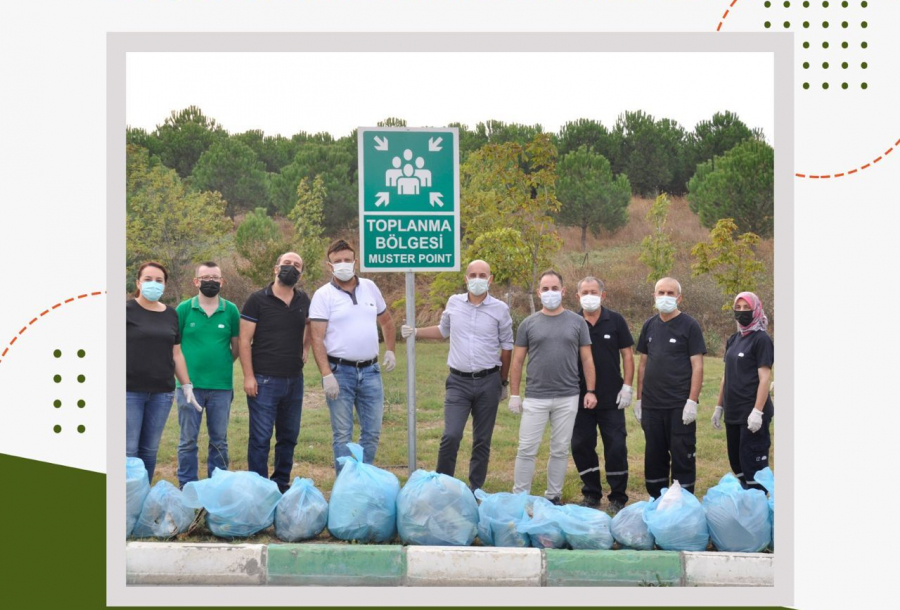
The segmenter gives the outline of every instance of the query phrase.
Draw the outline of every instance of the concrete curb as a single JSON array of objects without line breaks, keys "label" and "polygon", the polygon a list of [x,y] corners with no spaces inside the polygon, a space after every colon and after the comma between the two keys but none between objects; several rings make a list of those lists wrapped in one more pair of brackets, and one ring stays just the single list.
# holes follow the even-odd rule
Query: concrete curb
[{"label": "concrete curb", "polygon": [[640,551],[623,550],[605,551],[542,550],[533,548],[442,547],[383,545],[305,544],[217,544],[130,542],[126,545],[126,582],[130,585],[413,586],[730,586],[774,586],[774,555],[758,553]]}]

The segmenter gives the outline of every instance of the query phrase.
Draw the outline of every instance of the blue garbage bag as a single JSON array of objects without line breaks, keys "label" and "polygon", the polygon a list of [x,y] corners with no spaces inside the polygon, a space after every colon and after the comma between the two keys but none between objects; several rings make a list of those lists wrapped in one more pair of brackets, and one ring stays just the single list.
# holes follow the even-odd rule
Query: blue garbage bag
[{"label": "blue garbage bag", "polygon": [[144,501],[150,492],[148,474],[142,460],[138,458],[128,457],[126,461],[126,537],[131,536],[135,525],[142,509]]},{"label": "blue garbage bag", "polygon": [[611,525],[611,532],[615,540],[623,547],[636,550],[650,550],[654,548],[655,540],[643,518],[644,509],[650,504],[646,501],[640,501],[625,507],[612,518]]},{"label": "blue garbage bag", "polygon": [[643,517],[658,546],[664,550],[681,551],[705,551],[709,542],[709,531],[704,510],[699,500],[676,481],[671,488],[664,488],[659,498],[651,501],[644,511]]},{"label": "blue garbage bag", "polygon": [[328,504],[323,495],[315,486],[311,479],[295,477],[290,488],[278,502],[275,512],[275,529],[277,537],[287,542],[295,542],[316,537],[322,532],[327,524],[328,512]]},{"label": "blue garbage bag", "polygon": [[397,522],[400,538],[404,544],[443,546],[470,546],[476,535],[478,520],[478,505],[470,489],[461,481],[447,475],[416,469],[397,497]]},{"label": "blue garbage bag", "polygon": [[225,538],[248,537],[272,525],[276,507],[282,496],[276,483],[254,472],[244,471],[227,471],[216,468],[211,478],[187,483],[183,490],[184,503],[191,508],[205,508],[208,513],[207,524],[214,535]]},{"label": "blue garbage bag", "polygon": [[770,542],[769,548],[774,550],[774,516],[775,494],[775,488],[774,473],[769,466],[757,472],[754,477],[754,480],[764,487],[768,492],[769,521],[772,527],[772,536]]},{"label": "blue garbage bag", "polygon": [[363,462],[363,447],[354,443],[347,443],[351,456],[339,457],[338,461],[343,465],[332,490],[328,515],[328,529],[333,536],[341,540],[365,542],[390,542],[397,533],[396,502],[400,487],[398,479],[394,474]]},{"label": "blue garbage bag", "polygon": [[744,489],[738,479],[729,472],[720,480],[719,484],[709,489],[703,499],[702,505],[706,513],[710,536],[717,550],[735,552],[758,552],[764,550],[771,540],[771,524],[769,520],[769,510],[765,493],[757,489]]},{"label": "blue garbage bag", "polygon": [[563,515],[555,505],[545,498],[539,497],[533,497],[530,508],[526,506],[525,515],[517,524],[516,528],[518,532],[528,535],[531,546],[537,548],[545,548],[558,549],[566,547],[566,536],[558,521]]},{"label": "blue garbage bag", "polygon": [[562,516],[556,515],[557,522],[564,534],[569,547],[576,550],[608,550],[612,548],[614,540],[611,530],[611,517],[604,512],[596,509],[577,505],[571,504],[556,507],[557,514],[562,512]]},{"label": "blue garbage bag", "polygon": [[508,547],[529,547],[531,543],[529,535],[517,530],[518,523],[528,517],[527,511],[531,509],[535,501],[545,499],[525,494],[515,494],[504,492],[489,494],[480,489],[475,492],[476,498],[480,501],[479,508],[478,537],[485,546]]},{"label": "blue garbage bag", "polygon": [[141,512],[133,531],[133,536],[138,538],[151,537],[168,538],[186,531],[194,519],[195,514],[194,510],[184,504],[182,491],[167,481],[161,480],[153,486],[144,502]]}]

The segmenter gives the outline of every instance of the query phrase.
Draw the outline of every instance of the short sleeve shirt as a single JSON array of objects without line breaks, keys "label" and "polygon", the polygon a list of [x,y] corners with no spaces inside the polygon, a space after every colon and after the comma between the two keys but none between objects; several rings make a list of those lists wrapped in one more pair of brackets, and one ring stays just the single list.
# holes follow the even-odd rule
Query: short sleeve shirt
[{"label": "short sleeve shirt", "polygon": [[513,345],[512,321],[507,304],[489,295],[478,305],[471,304],[466,293],[451,296],[441,317],[439,329],[443,337],[450,337],[450,347],[448,357],[448,366],[457,370],[469,373],[493,368],[501,364],[499,356],[500,350],[511,350]]},{"label": "short sleeve shirt", "polygon": [[587,324],[583,317],[566,309],[558,315],[549,316],[537,311],[522,322],[517,330],[515,346],[528,348],[528,359],[525,396],[532,398],[555,398],[579,395],[579,374],[578,363],[580,359],[580,346],[592,345]]},{"label": "short sleeve shirt", "polygon": [[691,356],[703,354],[707,351],[701,329],[697,321],[686,313],[681,313],[665,323],[657,314],[646,321],[639,336],[637,350],[648,357],[643,377],[642,400],[642,408],[660,409],[682,408],[690,397],[690,390],[692,373]]},{"label": "short sleeve shirt", "polygon": [[326,351],[329,356],[355,361],[370,360],[378,356],[379,348],[377,317],[385,312],[387,308],[381,292],[372,280],[357,277],[357,283],[352,291],[345,291],[333,281],[321,287],[314,293],[310,313],[310,321],[326,321],[327,325],[324,341]]},{"label": "short sleeve shirt", "polygon": [[255,374],[277,377],[296,377],[300,375],[303,367],[302,356],[304,334],[310,306],[310,300],[306,293],[295,288],[290,306],[273,294],[271,282],[265,289],[252,293],[246,302],[240,317],[256,324],[252,342],[252,363]]},{"label": "short sleeve shirt", "polygon": [[199,302],[199,297],[195,296],[182,302],[177,308],[179,327],[182,337],[182,348],[191,382],[195,388],[209,390],[233,390],[233,361],[231,339],[239,336],[240,314],[235,304],[219,296],[217,309],[209,317]]},{"label": "short sleeve shirt", "polygon": [[147,310],[139,304],[136,299],[126,302],[126,391],[133,392],[164,393],[175,391],[174,373],[175,367],[173,352],[174,345],[182,343],[176,310],[168,306],[161,312]]},{"label": "short sleeve shirt", "polygon": [[[756,397],[759,386],[759,368],[774,366],[774,343],[766,331],[758,330],[744,336],[738,331],[727,340],[724,360],[725,364],[724,407],[725,422],[729,424],[738,424],[745,423],[756,402]],[[770,396],[764,407],[764,414],[771,415],[774,410]]]},{"label": "short sleeve shirt", "polygon": [[[596,375],[596,394],[598,401],[597,409],[616,409],[616,400],[623,383],[621,368],[621,355],[620,350],[629,348],[635,344],[633,338],[624,318],[618,313],[602,306],[599,319],[593,325],[586,320],[591,340],[591,347]],[[583,367],[579,358],[580,393],[585,394],[586,388]]]}]

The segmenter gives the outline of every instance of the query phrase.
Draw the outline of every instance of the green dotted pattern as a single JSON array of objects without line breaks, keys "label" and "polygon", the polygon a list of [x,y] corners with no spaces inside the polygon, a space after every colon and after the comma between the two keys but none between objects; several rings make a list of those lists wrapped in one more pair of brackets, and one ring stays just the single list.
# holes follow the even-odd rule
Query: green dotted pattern
[{"label": "green dotted pattern", "polygon": [[[62,399],[55,399],[53,402],[53,408],[60,409],[63,405]],[[55,359],[60,359],[64,353],[59,349],[55,349],[52,354]],[[76,353],[77,358],[82,359],[87,355],[85,349],[79,349]],[[52,427],[54,434],[60,434],[62,431],[62,425],[56,424]],[[85,408],[87,402],[83,399],[79,399],[76,404],[79,409]],[[79,434],[84,434],[87,428],[81,423],[76,429]],[[86,379],[86,375],[80,374],[76,378],[79,383],[85,383]],[[58,374],[53,376],[53,382],[59,384],[62,380],[62,376]]]},{"label": "green dotted pattern", "polygon": [[[853,21],[847,13],[837,14],[841,29],[852,31],[856,26],[860,29],[867,29],[868,23],[864,20]],[[835,2],[832,11],[842,11],[855,8],[866,9],[869,3],[865,0],[852,2],[844,0],[839,3]],[[804,9],[816,8],[812,5],[820,4],[822,9],[829,9],[831,3],[827,0],[822,1],[821,3],[804,0],[801,4],[796,2],[795,10],[800,10],[799,5]],[[783,2],[774,2],[768,0],[764,2],[764,8],[778,10],[778,3],[785,9],[791,9],[792,3],[787,0]],[[804,19],[800,25],[804,30],[816,29],[809,19]],[[829,30],[830,23],[827,19],[821,22],[821,30]],[[792,27],[791,21],[786,19],[782,23],[783,29],[788,30]],[[770,29],[774,26],[772,20],[766,20],[764,24],[765,29]],[[802,48],[809,49],[812,43],[805,39],[802,43]],[[845,40],[841,42],[841,49],[849,49],[850,43]],[[841,82],[841,89],[846,90],[850,88],[850,82]],[[810,70],[810,62],[804,61],[801,65],[804,70]],[[826,61],[821,64],[822,70],[829,70],[830,62]],[[822,90],[829,90],[830,84],[825,80],[821,85]],[[861,62],[859,66],[860,70],[865,70],[869,67],[867,62]],[[842,69],[846,70],[850,68],[850,64],[845,61],[840,64]],[[823,49],[829,49],[830,45],[829,41],[825,40],[821,44]],[[810,89],[810,82],[806,81],[801,84],[804,90]],[[867,49],[869,44],[865,41],[860,41],[860,48]],[[859,85],[862,90],[868,89],[868,83],[863,81]]]}]

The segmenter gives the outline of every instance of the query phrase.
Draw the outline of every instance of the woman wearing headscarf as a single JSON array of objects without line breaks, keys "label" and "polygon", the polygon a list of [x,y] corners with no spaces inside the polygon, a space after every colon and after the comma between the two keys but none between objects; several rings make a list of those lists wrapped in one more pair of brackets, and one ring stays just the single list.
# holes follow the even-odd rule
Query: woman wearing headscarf
[{"label": "woman wearing headscarf", "polygon": [[160,302],[168,276],[165,267],[155,262],[147,262],[140,267],[137,279],[138,288],[136,298],[126,303],[126,457],[139,457],[143,462],[152,484],[160,440],[172,405],[175,391],[175,376],[179,380],[188,403],[200,409],[194,397],[181,347],[181,337],[176,310]]},{"label": "woman wearing headscarf", "polygon": [[768,321],[758,296],[751,292],[742,292],[734,299],[734,315],[738,330],[727,341],[724,359],[725,367],[716,409],[712,418],[712,424],[717,429],[721,429],[723,416],[725,425],[728,457],[732,470],[745,488],[764,489],[753,480],[756,473],[768,465],[771,442],[769,428],[774,412],[774,408],[769,392],[774,355],[774,343],[766,331]]}]

